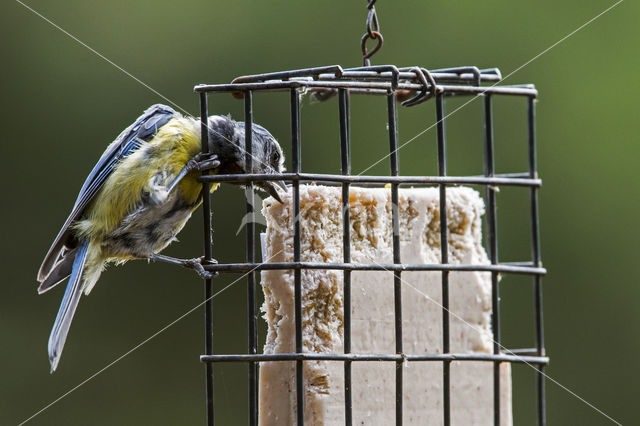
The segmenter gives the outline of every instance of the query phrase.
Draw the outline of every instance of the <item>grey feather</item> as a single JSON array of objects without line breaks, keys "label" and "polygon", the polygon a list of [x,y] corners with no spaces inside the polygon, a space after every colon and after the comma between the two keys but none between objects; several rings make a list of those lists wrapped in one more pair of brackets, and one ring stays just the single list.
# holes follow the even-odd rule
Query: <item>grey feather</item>
[{"label": "grey feather", "polygon": [[[250,171],[246,171],[246,162],[245,123],[232,120],[229,116],[210,116],[208,121],[209,133],[209,148],[211,152],[217,155],[221,164],[216,170],[218,174],[252,173],[259,174],[281,174],[284,170],[284,158],[282,150],[276,139],[263,127],[257,124],[252,123],[251,150],[252,166]],[[281,201],[275,186],[282,188],[286,186],[281,182],[259,182],[254,186],[267,192],[277,200]]]}]

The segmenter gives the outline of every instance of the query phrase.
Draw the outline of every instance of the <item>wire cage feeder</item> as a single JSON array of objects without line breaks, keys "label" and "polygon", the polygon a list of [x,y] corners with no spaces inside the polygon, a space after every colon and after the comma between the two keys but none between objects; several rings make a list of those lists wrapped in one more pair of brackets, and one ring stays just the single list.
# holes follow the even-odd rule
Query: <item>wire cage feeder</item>
[{"label": "wire cage feeder", "polygon": [[[493,363],[493,422],[500,425],[500,387],[499,372],[501,363],[526,363],[536,368],[537,423],[545,424],[544,366],[549,362],[544,351],[541,278],[546,272],[541,263],[539,238],[538,193],[541,183],[537,173],[535,130],[535,101],[538,93],[533,85],[498,86],[501,76],[499,70],[465,67],[431,70],[419,67],[399,68],[393,65],[367,66],[345,69],[335,65],[239,77],[229,84],[199,85],[194,88],[200,97],[203,150],[207,147],[208,95],[214,93],[230,93],[244,101],[244,110],[247,170],[251,170],[251,128],[253,121],[253,94],[257,92],[283,91],[290,93],[290,113],[291,171],[279,177],[292,186],[294,247],[292,262],[255,262],[255,220],[247,220],[246,262],[209,264],[205,269],[221,273],[246,273],[248,299],[248,351],[243,354],[213,354],[212,280],[205,280],[205,309],[206,331],[205,354],[200,357],[206,368],[207,424],[214,425],[214,399],[213,364],[224,362],[245,363],[248,367],[249,408],[248,423],[258,425],[258,364],[267,362],[296,361],[295,388],[298,426],[304,424],[303,361],[325,360],[344,363],[345,424],[352,424],[351,364],[355,362],[384,361],[395,364],[395,417],[397,426],[403,423],[403,362],[436,362],[442,364],[442,418],[445,425],[451,424],[450,368],[452,361],[481,361]],[[351,354],[351,272],[362,271],[394,271],[394,291],[395,354]],[[342,270],[344,275],[344,354],[303,353],[301,273],[303,269]],[[494,340],[492,354],[458,354],[450,352],[449,274],[454,271],[482,271],[491,273],[492,293],[491,326]],[[384,265],[352,263],[350,256],[349,215],[349,190],[352,185],[384,186],[390,184],[392,205],[393,263]],[[300,183],[315,182],[342,186],[343,250],[343,263],[301,262]],[[401,274],[405,271],[441,271],[442,307],[442,353],[426,355],[404,354],[402,344],[402,289]],[[441,260],[439,264],[403,264],[400,256],[398,188],[402,186],[435,186],[439,187]],[[256,308],[256,272],[274,270],[294,270],[295,352],[286,354],[258,354]],[[449,187],[464,184],[485,187],[486,223],[486,251],[491,262],[487,265],[461,265],[448,263],[447,213],[446,194]],[[301,168],[300,91],[311,92],[321,101],[337,94],[339,111],[341,166],[341,174],[307,174]],[[388,129],[390,176],[350,175],[350,94],[386,97]],[[479,97],[484,103],[484,174],[479,176],[451,176],[447,174],[447,155],[445,98],[450,97]],[[435,102],[438,176],[407,176],[401,174],[398,159],[398,131],[397,104],[400,100],[403,106],[415,106],[427,101]],[[526,103],[527,119],[528,170],[519,173],[499,174],[495,173],[492,100],[499,96],[523,98]],[[532,277],[535,333],[535,347],[507,350],[500,344],[499,274],[524,274]],[[518,186],[529,192],[529,204],[522,206],[521,216],[528,217],[530,225],[531,259],[520,262],[501,262],[498,258],[498,227],[496,188],[501,186]],[[245,174],[241,175],[209,175],[200,177],[207,194],[207,185],[216,182],[233,182],[246,184],[246,209],[249,219],[254,218],[253,187],[255,182],[274,180],[274,175]],[[204,197],[204,246],[206,259],[212,259],[211,206],[209,197]]]}]

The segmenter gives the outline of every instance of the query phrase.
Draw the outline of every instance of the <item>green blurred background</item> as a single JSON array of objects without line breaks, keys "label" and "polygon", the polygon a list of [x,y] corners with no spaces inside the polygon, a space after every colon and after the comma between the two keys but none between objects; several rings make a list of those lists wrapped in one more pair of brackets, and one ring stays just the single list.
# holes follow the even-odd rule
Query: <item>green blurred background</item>
[{"label": "green blurred background", "polygon": [[[165,265],[134,262],[107,271],[90,297],[83,298],[58,371],[50,376],[46,352],[47,338],[62,295],[62,288],[37,297],[35,275],[42,258],[73,203],[80,185],[106,145],[147,106],[164,100],[15,1],[5,1],[0,14],[3,142],[0,146],[5,198],[3,204],[2,289],[0,308],[0,424],[18,424],[199,303],[203,296],[202,284],[192,272]],[[550,272],[544,281],[546,347],[551,358],[548,375],[623,424],[632,424],[637,417],[640,337],[637,328],[640,321],[637,218],[640,206],[635,176],[640,149],[634,128],[638,127],[638,4],[628,0],[517,72],[504,83],[535,83],[540,92],[537,122],[540,172],[544,182],[540,197],[543,262]],[[27,4],[194,115],[199,103],[191,88],[197,83],[224,83],[239,75],[331,64],[360,65],[359,39],[364,30],[365,1],[121,1],[102,2],[29,0]],[[377,2],[385,44],[372,62],[437,67],[468,65],[499,68],[507,75],[611,5],[610,0],[569,1],[438,1]],[[204,422],[204,368],[197,358],[203,351],[203,316],[200,308],[32,420],[33,425],[200,424]],[[308,171],[339,172],[336,100],[319,103],[306,100],[303,105],[303,168]],[[474,174],[482,172],[482,105],[477,100],[448,119],[450,174]],[[357,173],[382,156],[386,149],[385,100],[356,97],[353,102],[353,170]],[[497,99],[495,109],[498,172],[526,170],[525,100]],[[502,281],[502,322],[504,342],[509,347],[534,346],[530,278],[507,276]],[[243,212],[242,190],[224,186],[214,197],[215,258],[228,262],[243,260],[244,232],[236,234]],[[499,195],[500,255],[503,260],[528,260],[527,192],[504,187]],[[246,350],[246,291],[241,281],[215,299],[215,343],[217,352],[238,353]],[[246,424],[246,369],[241,366],[216,367],[217,424]],[[547,383],[548,423],[558,425],[604,425],[612,423],[556,384]],[[256,94],[254,119],[269,128],[290,153],[287,94]],[[401,170],[407,174],[435,173],[435,131],[431,129],[400,152]],[[535,424],[534,374],[527,366],[514,367],[514,415],[517,426]],[[433,102],[400,112],[400,139],[402,143],[434,123]],[[166,253],[190,258],[202,252],[200,211]],[[242,117],[242,103],[226,95],[210,97],[210,111]],[[388,173],[387,161],[370,170],[374,174]],[[233,282],[234,276],[217,279],[216,289]],[[463,101],[451,100],[446,106],[450,111]]]}]

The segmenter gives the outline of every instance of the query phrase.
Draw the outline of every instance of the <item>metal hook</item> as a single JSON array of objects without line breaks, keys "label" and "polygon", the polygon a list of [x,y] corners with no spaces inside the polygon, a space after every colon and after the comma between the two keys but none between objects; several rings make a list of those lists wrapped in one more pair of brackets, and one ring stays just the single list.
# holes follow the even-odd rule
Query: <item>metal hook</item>
[{"label": "metal hook", "polygon": [[[372,37],[370,37],[368,33],[364,34],[361,40],[361,47],[363,58],[363,66],[370,66],[370,59],[382,46],[383,42],[383,38],[380,32],[376,31],[372,31]],[[372,49],[367,51],[366,43],[368,39],[374,39],[378,40],[376,46]]]},{"label": "metal hook", "polygon": [[373,9],[370,9],[368,14],[366,23],[367,27],[367,34],[368,34],[370,38],[374,38],[373,32],[378,32],[380,31],[379,26],[379,24],[375,8],[371,8]]},{"label": "metal hook", "polygon": [[431,73],[427,69],[418,67],[411,67],[410,71],[414,72],[417,78],[423,86],[422,91],[412,98],[404,101],[400,104],[403,106],[410,107],[424,102],[431,98],[436,93],[440,91]]},{"label": "metal hook", "polygon": [[[382,47],[383,41],[375,8],[374,7],[376,0],[367,0],[368,15],[366,21],[366,31],[361,40],[361,47],[363,58],[363,66],[370,66],[370,57],[378,51]],[[377,44],[372,50],[368,51],[366,47],[366,43],[368,39],[372,39],[377,40]]]}]

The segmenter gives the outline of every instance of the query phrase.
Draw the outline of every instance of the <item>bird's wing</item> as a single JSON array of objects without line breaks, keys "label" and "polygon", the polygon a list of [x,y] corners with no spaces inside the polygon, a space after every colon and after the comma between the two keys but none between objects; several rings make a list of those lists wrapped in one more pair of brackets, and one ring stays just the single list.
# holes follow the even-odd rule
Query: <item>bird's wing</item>
[{"label": "bird's wing", "polygon": [[44,281],[51,272],[58,261],[63,248],[67,244],[73,244],[69,241],[70,233],[70,224],[81,216],[84,210],[101,188],[103,184],[111,174],[118,163],[137,149],[145,142],[153,138],[157,133],[159,129],[177,114],[172,108],[160,104],[156,104],[147,109],[135,122],[121,133],[107,148],[83,184],[72,210],[58,234],[44,259],[38,274],[38,282]]}]

